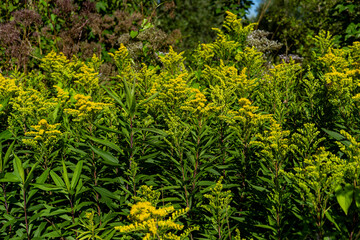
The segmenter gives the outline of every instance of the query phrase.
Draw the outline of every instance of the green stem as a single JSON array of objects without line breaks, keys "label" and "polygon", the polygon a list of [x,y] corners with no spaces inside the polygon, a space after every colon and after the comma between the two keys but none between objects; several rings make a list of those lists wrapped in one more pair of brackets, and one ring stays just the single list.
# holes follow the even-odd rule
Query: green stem
[{"label": "green stem", "polygon": [[[4,202],[7,215],[8,213],[9,215],[9,206],[7,202],[7,198],[6,191],[5,183],[2,183],[2,187],[4,195]],[[9,232],[11,232],[12,227],[10,224],[9,228]]]},{"label": "green stem", "polygon": [[24,210],[25,218],[26,232],[28,240],[30,240],[29,231],[28,221],[27,217],[26,198],[26,193],[25,188],[21,189],[23,190]]}]

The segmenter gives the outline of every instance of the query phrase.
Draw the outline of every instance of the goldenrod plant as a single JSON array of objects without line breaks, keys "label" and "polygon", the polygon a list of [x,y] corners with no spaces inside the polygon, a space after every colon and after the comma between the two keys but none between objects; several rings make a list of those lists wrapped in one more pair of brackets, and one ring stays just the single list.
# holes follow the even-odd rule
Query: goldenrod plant
[{"label": "goldenrod plant", "polygon": [[132,221],[133,223],[129,225],[117,226],[114,228],[122,233],[129,233],[134,232],[139,234],[143,240],[160,239],[158,240],[172,239],[177,240],[188,239],[188,236],[191,232],[200,229],[197,227],[191,227],[185,230],[180,235],[175,233],[184,229],[184,225],[178,223],[176,219],[190,211],[188,208],[176,210],[173,205],[156,208],[157,203],[160,195],[159,193],[146,186],[141,186],[139,190],[139,195],[144,195],[141,197],[133,197],[137,202],[131,206],[130,215],[128,215],[128,219]]},{"label": "goldenrod plant", "polygon": [[207,212],[210,216],[206,216],[209,226],[205,226],[211,229],[206,229],[206,233],[203,235],[208,239],[232,239],[232,235],[229,223],[229,219],[233,212],[230,205],[233,197],[230,190],[226,191],[223,191],[223,185],[222,183],[223,177],[220,177],[215,186],[210,189],[210,193],[204,194],[204,198],[206,198],[208,203],[201,205]]},{"label": "goldenrod plant", "polygon": [[[330,33],[323,31],[309,39],[314,47],[312,56],[302,56],[302,62],[293,55],[279,61],[267,62],[265,48],[249,46],[248,37],[253,34],[254,24],[248,24],[229,11],[221,29],[214,30],[217,35],[213,42],[200,43],[196,49],[182,52],[175,47],[161,47],[152,60],[152,50],[143,55],[155,40],[142,37],[154,35],[150,20],[137,21],[145,31],[133,30],[132,36],[122,35],[112,49],[98,49],[102,54],[87,51],[73,57],[70,52],[44,51],[44,56],[36,55],[39,64],[24,68],[25,62],[19,63],[20,68],[1,72],[0,80],[0,239],[70,239],[192,239],[359,239],[360,204],[359,177],[360,42],[356,42],[346,47],[338,47]],[[110,18],[91,12],[93,1],[87,5],[92,15],[89,22],[100,18],[107,21],[116,20],[120,27],[123,15],[116,13]],[[144,39],[142,47],[126,42],[127,37]],[[107,5],[94,1],[95,7],[101,11]],[[103,38],[112,37],[101,32],[94,35]]]},{"label": "goldenrod plant", "polygon": [[331,204],[329,204],[330,198],[338,186],[344,182],[344,176],[346,172],[346,166],[344,161],[330,152],[326,151],[324,147],[320,147],[317,154],[312,155],[310,158],[304,160],[303,166],[301,166],[294,168],[294,172],[283,172],[293,183],[294,186],[299,190],[298,192],[303,200],[304,204],[309,208],[318,238],[322,239],[325,233],[324,228],[324,224],[328,217]]}]

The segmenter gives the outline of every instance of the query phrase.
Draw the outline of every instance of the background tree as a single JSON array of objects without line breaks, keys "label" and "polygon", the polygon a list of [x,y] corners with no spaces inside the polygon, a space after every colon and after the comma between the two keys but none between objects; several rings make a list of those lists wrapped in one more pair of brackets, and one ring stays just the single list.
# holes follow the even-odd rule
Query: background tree
[{"label": "background tree", "polygon": [[330,31],[331,34],[335,36],[336,44],[342,46],[352,43],[360,37],[360,17],[357,13],[360,9],[360,2],[353,0],[348,1],[344,0],[323,0],[325,1],[309,0],[304,1],[298,0],[263,0],[258,9],[257,21],[259,24],[257,28],[272,32],[272,39],[278,40],[284,44],[280,52],[287,55],[291,53],[306,56],[312,52],[309,39],[319,33],[320,30]]},{"label": "background tree", "polygon": [[[200,43],[209,42],[215,38],[216,32],[211,29],[214,28],[220,28],[224,20],[225,12],[229,11],[241,18],[245,17],[253,2],[252,0],[175,0],[170,1],[159,1],[162,5],[159,11],[159,15],[157,21],[157,25],[166,32],[169,32],[175,29],[180,29],[183,37],[182,42],[179,46],[183,49],[188,49],[193,47]],[[166,10],[169,14],[164,14]]]}]

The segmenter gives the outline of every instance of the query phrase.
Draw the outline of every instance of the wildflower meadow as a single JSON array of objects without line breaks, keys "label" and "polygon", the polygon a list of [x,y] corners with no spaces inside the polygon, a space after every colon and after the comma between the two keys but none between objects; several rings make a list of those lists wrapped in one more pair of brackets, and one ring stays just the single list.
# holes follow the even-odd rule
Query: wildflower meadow
[{"label": "wildflower meadow", "polygon": [[[128,44],[122,43],[115,49],[103,48],[111,36],[94,31],[92,36],[101,38],[90,55],[80,41],[75,49],[68,49],[64,39],[38,37],[25,34],[37,25],[24,24],[22,30],[29,43],[38,44],[34,56],[11,58],[6,49],[1,52],[0,99],[0,238],[12,240],[75,239],[209,240],[214,239],[360,239],[360,109],[360,41],[339,47],[330,32],[322,30],[310,39],[311,53],[305,57],[287,55],[275,62],[268,53],[281,47],[280,43],[267,38],[267,34],[256,29],[257,23],[245,24],[237,14],[227,10],[221,27],[212,29],[215,36],[213,41],[198,44],[187,52],[179,51],[170,35],[154,40],[158,30],[150,21],[131,15],[138,28],[129,30]],[[67,26],[59,17],[49,17],[55,32],[60,33],[56,26]],[[39,9],[46,12],[46,1],[41,1]],[[102,5],[95,5],[101,13]]]}]

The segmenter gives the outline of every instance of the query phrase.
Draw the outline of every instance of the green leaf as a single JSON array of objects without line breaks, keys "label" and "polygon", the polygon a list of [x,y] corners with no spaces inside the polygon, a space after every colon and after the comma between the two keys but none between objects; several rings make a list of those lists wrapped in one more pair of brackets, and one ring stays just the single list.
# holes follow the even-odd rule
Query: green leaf
[{"label": "green leaf", "polygon": [[336,187],[335,192],[336,197],[339,204],[347,216],[348,213],[348,210],[350,207],[353,200],[354,187],[350,184],[346,184],[344,188],[340,185]]},{"label": "green leaf", "polygon": [[323,131],[336,140],[343,140],[345,137],[342,135],[336,132],[322,128]]},{"label": "green leaf", "polygon": [[97,2],[95,6],[97,12],[99,13],[101,11],[106,12],[107,7],[107,3],[105,2],[99,1],[101,2]]},{"label": "green leaf", "polygon": [[2,159],[0,154],[0,159],[1,157],[0,161],[0,173],[4,171],[6,167],[7,161],[8,163],[9,158],[14,146],[15,142],[14,140],[12,143],[6,152],[6,153],[3,159]]},{"label": "green leaf", "polygon": [[66,166],[64,161],[62,161],[63,169],[63,178],[65,182],[66,186],[67,189],[70,194],[71,187],[70,189],[70,183],[67,170]]},{"label": "green leaf", "polygon": [[55,23],[57,15],[53,14],[51,14],[50,17],[53,23],[54,21]]},{"label": "green leaf", "polygon": [[2,139],[6,140],[10,138],[11,136],[12,138],[12,133],[8,130],[6,130],[0,133],[0,139]]},{"label": "green leaf", "polygon": [[151,96],[140,103],[139,102],[139,106],[145,104],[155,98],[159,95],[159,92],[157,92]]},{"label": "green leaf", "polygon": [[110,90],[103,86],[102,86],[109,95],[123,108],[125,109],[125,107],[121,100],[123,98],[119,99],[121,98],[111,89]]},{"label": "green leaf", "polygon": [[58,187],[52,184],[41,184],[35,183],[30,185],[34,186],[36,188],[40,189],[44,191],[52,191],[63,190],[63,188]]},{"label": "green leaf", "polygon": [[46,179],[47,180],[49,173],[51,169],[49,168],[43,172],[36,180],[36,183],[41,183],[39,184],[44,183],[45,183]]},{"label": "green leaf", "polygon": [[24,184],[25,182],[25,175],[21,160],[14,154],[14,172],[16,176],[18,176],[20,181]]},{"label": "green leaf", "polygon": [[76,185],[77,186],[79,179],[80,178],[83,165],[83,161],[79,161],[76,166],[71,182],[71,190],[75,190]]},{"label": "green leaf", "polygon": [[124,153],[122,149],[120,147],[113,143],[109,141],[102,139],[100,139],[86,135],[89,139],[93,141],[104,145],[109,147],[118,152],[123,154]]},{"label": "green leaf", "polygon": [[12,173],[6,173],[4,177],[0,179],[0,182],[21,182],[18,176],[17,176]]},{"label": "green leaf", "polygon": [[24,184],[25,189],[26,188],[32,179],[33,175],[33,171],[34,172],[36,168],[39,163],[40,162],[36,162],[32,167],[30,171],[27,176],[26,180]]},{"label": "green leaf", "polygon": [[335,221],[331,214],[330,215],[330,211],[326,211],[325,214],[325,215],[329,221],[333,223],[338,230],[341,231],[338,225]]},{"label": "green leaf", "polygon": [[360,208],[360,190],[359,188],[355,188],[354,191],[354,196],[355,202],[357,207]]},{"label": "green leaf", "polygon": [[121,134],[123,133],[117,130],[113,129],[103,126],[99,125],[95,123],[92,123],[98,128],[104,130],[108,132],[117,133],[117,134]]},{"label": "green leaf", "polygon": [[50,174],[53,180],[56,185],[57,186],[64,189],[65,188],[65,184],[61,178],[53,171],[51,169]]},{"label": "green leaf", "polygon": [[272,230],[273,232],[277,232],[277,230],[275,228],[268,225],[254,225],[257,227],[268,229]]},{"label": "green leaf", "polygon": [[105,164],[116,166],[119,164],[119,160],[109,153],[94,147],[90,145],[89,145],[92,150],[103,159]]},{"label": "green leaf", "polygon": [[130,33],[131,38],[135,38],[138,34],[138,31],[133,31],[133,29]]},{"label": "green leaf", "polygon": [[102,233],[101,238],[105,240],[111,240],[116,232],[116,231],[113,227],[113,229],[108,230]]},{"label": "green leaf", "polygon": [[104,188],[94,186],[94,190],[99,193],[102,197],[109,198],[113,199],[120,200],[120,197],[115,194]]}]

